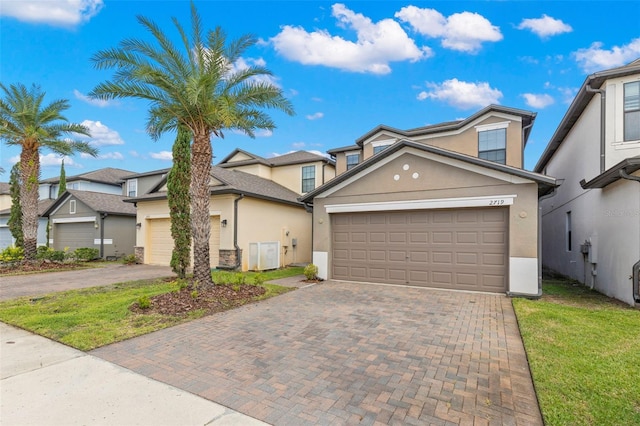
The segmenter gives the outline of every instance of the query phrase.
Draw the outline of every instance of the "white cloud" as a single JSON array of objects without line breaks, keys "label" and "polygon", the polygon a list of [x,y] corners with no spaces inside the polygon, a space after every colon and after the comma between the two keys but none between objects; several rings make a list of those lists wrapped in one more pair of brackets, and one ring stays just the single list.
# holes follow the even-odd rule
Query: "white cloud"
[{"label": "white cloud", "polygon": [[432,99],[443,101],[450,105],[463,109],[469,109],[475,107],[484,107],[490,104],[498,104],[503,95],[500,90],[491,88],[488,83],[484,82],[473,83],[461,81],[455,78],[443,82],[439,84],[435,83],[427,83],[427,86],[432,90],[419,93],[417,97],[419,100]]},{"label": "white cloud", "polygon": [[553,104],[555,102],[552,96],[545,94],[536,94],[526,93],[522,95],[525,99],[527,105],[534,108],[542,109],[548,106]]},{"label": "white cloud", "polygon": [[580,66],[585,72],[589,73],[625,65],[630,62],[636,59],[640,56],[640,37],[632,40],[629,44],[621,46],[615,46],[610,50],[602,49],[603,44],[600,42],[593,43],[589,48],[580,49],[572,54]]},{"label": "white cloud", "polygon": [[496,42],[503,39],[499,27],[492,25],[490,21],[477,13],[465,12],[453,14],[447,18],[435,9],[424,9],[413,6],[406,6],[396,13],[395,17],[409,24],[414,30],[423,35],[433,38],[440,38],[442,47],[470,53],[474,53],[480,50],[483,42]]},{"label": "white cloud", "polygon": [[80,165],[74,162],[72,158],[68,157],[62,157],[59,154],[49,153],[45,155],[40,155],[40,164],[42,167],[55,166],[60,166],[62,162],[63,158],[64,158],[65,167],[81,167]]},{"label": "white cloud", "polygon": [[306,118],[311,121],[323,118],[324,117],[324,113],[320,112],[316,112],[316,113],[308,115],[306,115]]},{"label": "white cloud", "polygon": [[521,23],[518,25],[517,29],[527,29],[542,38],[547,38],[556,35],[573,31],[572,27],[561,20],[550,17],[544,13],[541,18],[523,19]]},{"label": "white cloud", "polygon": [[352,11],[343,4],[337,3],[332,6],[332,16],[337,19],[339,26],[356,31],[357,41],[351,41],[338,36],[334,36],[324,29],[308,32],[302,28],[288,25],[283,27],[280,33],[270,39],[276,51],[287,59],[307,65],[321,65],[354,72],[380,74],[387,74],[391,72],[390,62],[408,60],[413,62],[432,56],[431,50],[427,47],[418,48],[397,22],[391,19],[384,19],[376,23],[366,16]]},{"label": "white cloud", "polygon": [[159,160],[168,161],[172,161],[172,152],[168,151],[161,151],[159,152],[150,152],[149,154],[151,158]]},{"label": "white cloud", "polygon": [[[111,129],[107,126],[101,123],[100,121],[84,120],[81,124],[89,129],[91,135],[90,140],[91,145],[96,146],[122,145],[124,142],[117,131]],[[80,137],[86,140],[86,137],[82,136]]]},{"label": "white cloud", "polygon": [[[263,137],[270,137],[273,135],[273,131],[264,129],[257,129],[259,130],[254,130],[254,135],[256,138]],[[244,131],[237,129],[233,129],[231,132],[235,134],[247,136],[247,135]]]},{"label": "white cloud", "polygon": [[0,15],[12,17],[22,21],[34,23],[43,23],[58,26],[74,26],[89,21],[93,16],[97,15],[103,6],[103,0],[22,0],[18,1],[14,0],[1,0]]},{"label": "white cloud", "polygon": [[117,105],[118,103],[117,101],[98,99],[94,99],[87,96],[83,94],[78,90],[74,89],[73,93],[76,98],[91,105],[97,106],[102,108],[103,107]]},{"label": "white cloud", "polygon": [[119,152],[110,152],[108,153],[100,154],[96,157],[94,157],[88,154],[84,153],[80,154],[81,158],[86,159],[112,160],[123,160],[124,156]]},{"label": "white cloud", "polygon": [[[251,66],[266,67],[266,61],[262,58],[239,58],[231,67],[231,72],[236,72],[246,70]],[[278,82],[278,78],[272,75],[261,75],[257,76],[253,76],[248,81],[270,84],[277,87],[281,87]]]},{"label": "white cloud", "polygon": [[302,147],[306,146],[305,142],[295,142],[291,144],[294,148],[299,149],[304,148]]}]

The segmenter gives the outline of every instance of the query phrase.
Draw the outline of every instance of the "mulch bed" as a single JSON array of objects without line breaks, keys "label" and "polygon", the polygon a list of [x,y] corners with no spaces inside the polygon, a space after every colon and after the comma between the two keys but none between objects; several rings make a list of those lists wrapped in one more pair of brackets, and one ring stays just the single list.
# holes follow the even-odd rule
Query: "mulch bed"
[{"label": "mulch bed", "polygon": [[238,286],[217,284],[209,288],[201,287],[194,291],[191,287],[186,287],[180,290],[158,295],[150,298],[151,304],[149,308],[143,309],[139,307],[138,302],[131,305],[130,310],[136,313],[143,314],[158,314],[176,316],[184,315],[196,310],[205,310],[207,314],[210,314],[223,311],[243,305],[251,302],[266,293],[266,289],[262,287],[254,285],[242,285]]},{"label": "mulch bed", "polygon": [[69,270],[86,268],[87,266],[81,263],[68,263],[45,261],[37,261],[33,262],[23,262],[7,264],[0,264],[0,275],[5,274],[12,274],[29,273],[60,270]]}]

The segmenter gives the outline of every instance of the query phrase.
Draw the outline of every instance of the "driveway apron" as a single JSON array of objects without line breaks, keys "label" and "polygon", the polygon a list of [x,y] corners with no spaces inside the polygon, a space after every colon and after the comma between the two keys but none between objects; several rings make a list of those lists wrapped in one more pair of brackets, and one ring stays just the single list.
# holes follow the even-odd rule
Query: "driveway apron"
[{"label": "driveway apron", "polygon": [[245,414],[275,425],[326,424],[543,425],[523,346],[510,300],[506,296],[336,282],[332,281],[301,289],[258,303],[94,350],[91,354],[216,402]]}]

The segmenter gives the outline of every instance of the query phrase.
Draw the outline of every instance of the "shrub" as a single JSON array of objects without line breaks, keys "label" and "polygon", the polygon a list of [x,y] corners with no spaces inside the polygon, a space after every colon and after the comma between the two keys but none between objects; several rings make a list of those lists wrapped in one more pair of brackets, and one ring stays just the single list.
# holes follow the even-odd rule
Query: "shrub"
[{"label": "shrub", "polygon": [[46,260],[58,262],[63,262],[65,259],[65,252],[60,250],[55,250],[49,247],[43,246],[39,246],[37,249],[36,259],[41,260]]},{"label": "shrub", "polygon": [[0,262],[4,262],[8,263],[17,262],[23,260],[24,256],[24,251],[22,247],[9,246],[0,252]]},{"label": "shrub", "polygon": [[303,272],[307,280],[316,280],[317,278],[318,268],[315,264],[309,264],[305,267]]},{"label": "shrub", "polygon": [[199,292],[196,290],[192,290],[190,294],[193,299],[197,299],[199,295]]},{"label": "shrub", "polygon": [[151,302],[150,298],[146,295],[144,295],[139,297],[137,303],[139,308],[142,309],[149,309],[151,306]]},{"label": "shrub", "polygon": [[99,250],[96,248],[88,248],[77,248],[73,253],[72,257],[78,261],[82,261],[87,262],[98,258],[99,254]]},{"label": "shrub", "polygon": [[266,279],[266,278],[265,274],[261,273],[257,273],[253,278],[253,284],[256,285],[260,286],[265,283]]},{"label": "shrub", "polygon": [[233,277],[233,284],[240,286],[246,284],[246,275],[242,273],[238,272],[239,273],[235,273]]},{"label": "shrub", "polygon": [[137,259],[135,255],[136,254],[131,254],[123,256],[122,261],[124,264],[128,265],[132,265],[137,263]]}]

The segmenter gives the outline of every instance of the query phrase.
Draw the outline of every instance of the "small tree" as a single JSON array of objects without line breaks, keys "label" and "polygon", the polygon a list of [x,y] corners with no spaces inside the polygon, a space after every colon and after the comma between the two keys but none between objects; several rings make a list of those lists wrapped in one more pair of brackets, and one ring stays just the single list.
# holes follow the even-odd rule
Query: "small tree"
[{"label": "small tree", "polygon": [[22,212],[20,200],[20,164],[18,161],[12,168],[10,174],[10,179],[9,183],[10,187],[10,194],[12,202],[10,211],[10,215],[8,220],[8,224],[11,234],[14,238],[16,247],[23,247],[24,243],[23,237],[22,220]]},{"label": "small tree", "polygon": [[173,165],[167,176],[167,194],[171,220],[171,232],[174,244],[170,265],[179,278],[185,278],[186,270],[189,266],[190,262],[191,235],[190,214],[190,201],[189,190],[191,178],[191,133],[187,127],[179,125],[177,136],[172,149],[173,157]]},{"label": "small tree", "polygon": [[64,167],[64,159],[62,159],[61,166],[59,182],[58,199],[66,190],[66,175]]}]

